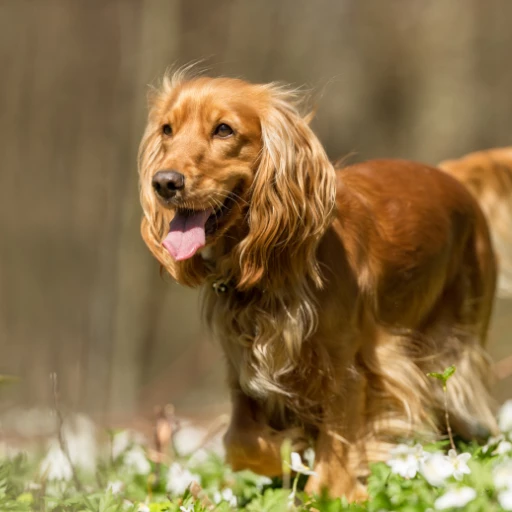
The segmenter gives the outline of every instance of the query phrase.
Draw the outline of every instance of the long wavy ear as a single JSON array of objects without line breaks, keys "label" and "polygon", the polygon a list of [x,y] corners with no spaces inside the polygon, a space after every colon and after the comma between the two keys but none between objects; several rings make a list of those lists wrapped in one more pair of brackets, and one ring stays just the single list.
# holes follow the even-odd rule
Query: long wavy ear
[{"label": "long wavy ear", "polygon": [[141,226],[141,233],[144,241],[152,253],[162,266],[175,280],[184,285],[194,287],[200,285],[204,277],[205,271],[202,259],[197,257],[177,263],[162,246],[162,241],[168,232],[173,213],[159,205],[152,189],[151,182],[153,176],[160,168],[163,156],[158,119],[159,109],[163,108],[164,102],[174,88],[186,78],[185,73],[187,69],[183,68],[171,75],[167,74],[164,78],[161,87],[151,91],[148,99],[149,103],[149,112],[147,126],[139,147],[138,158],[140,200],[144,215]]},{"label": "long wavy ear", "polygon": [[335,203],[335,172],[321,144],[293,103],[293,94],[271,85],[266,87],[270,97],[270,106],[261,118],[263,150],[253,185],[249,210],[249,234],[238,246],[240,267],[239,289],[248,289],[257,284],[262,284],[266,289],[295,285],[309,278],[318,286],[323,285],[316,258],[316,250],[319,242],[332,220]]}]

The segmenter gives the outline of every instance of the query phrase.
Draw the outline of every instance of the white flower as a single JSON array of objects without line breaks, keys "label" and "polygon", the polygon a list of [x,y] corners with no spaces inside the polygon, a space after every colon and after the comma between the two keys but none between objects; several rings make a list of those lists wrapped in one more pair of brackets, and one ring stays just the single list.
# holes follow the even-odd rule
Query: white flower
[{"label": "white flower", "polygon": [[310,468],[303,463],[300,454],[296,452],[291,452],[291,462],[289,465],[294,472],[306,475],[315,475],[316,473]]},{"label": "white flower", "polygon": [[120,494],[123,489],[124,485],[124,483],[120,481],[112,481],[107,484],[107,490],[110,490],[112,494]]},{"label": "white flower", "polygon": [[500,442],[506,438],[501,434],[499,435],[494,437],[490,437],[485,445],[482,447],[482,451],[484,454],[487,453],[490,448],[496,445]]},{"label": "white flower", "polygon": [[503,491],[498,494],[498,501],[500,505],[503,509],[508,511],[512,511],[512,489],[508,489]]},{"label": "white flower", "polygon": [[420,463],[419,470],[423,477],[427,480],[430,485],[438,487],[445,484],[446,479],[453,475],[453,465],[448,461],[446,456],[441,453],[432,453],[426,455],[424,459]]},{"label": "white flower", "polygon": [[261,491],[265,485],[269,485],[272,483],[272,479],[268,477],[264,476],[259,476],[256,481],[255,483],[256,487],[259,491]]},{"label": "white flower", "polygon": [[137,512],[150,512],[150,508],[145,504],[140,503],[138,507]]},{"label": "white flower", "polygon": [[304,451],[303,456],[304,459],[310,467],[314,467],[315,456],[315,452],[313,448],[309,447]]},{"label": "white flower", "polygon": [[114,460],[118,459],[121,456],[125,453],[132,447],[135,445],[138,446],[143,445],[147,442],[145,436],[138,432],[133,431],[129,430],[124,430],[114,434],[112,439],[111,450],[111,455]]},{"label": "white flower", "polygon": [[493,478],[494,484],[497,489],[512,489],[512,460],[510,459],[496,466],[493,470]]},{"label": "white flower", "polygon": [[391,458],[386,463],[391,469],[393,473],[398,474],[404,478],[414,478],[419,469],[419,464],[425,457],[425,453],[421,445],[418,444],[413,447],[403,444],[399,444],[390,450]]},{"label": "white flower", "polygon": [[451,508],[460,508],[465,507],[468,503],[472,501],[476,498],[477,494],[475,489],[468,487],[463,487],[459,488],[454,488],[449,490],[435,501],[434,505],[437,510],[443,510]]},{"label": "white flower", "polygon": [[50,447],[46,456],[41,463],[40,469],[40,473],[49,480],[61,480],[68,481],[72,479],[73,473],[72,468],[67,457],[62,450],[57,440],[50,443]]},{"label": "white flower", "polygon": [[214,493],[213,498],[215,504],[219,504],[220,502],[225,501],[229,503],[231,507],[236,507],[237,505],[237,498],[234,494],[232,490],[230,488],[226,488],[221,491],[222,492],[217,491]]},{"label": "white flower", "polygon": [[95,472],[97,457],[97,451],[96,428],[93,422],[85,415],[78,414],[65,423],[62,429],[63,436],[71,461],[73,465],[91,473]]},{"label": "white flower", "polygon": [[453,475],[456,480],[461,481],[464,474],[470,474],[471,472],[466,462],[471,458],[471,454],[467,453],[463,453],[458,456],[455,450],[451,449],[448,453],[447,459],[452,466],[453,470]]},{"label": "white flower", "polygon": [[131,443],[131,436],[129,431],[125,430],[117,433],[113,436],[111,449],[112,457],[115,460],[126,451],[129,447]]},{"label": "white flower", "polygon": [[203,449],[199,449],[193,453],[188,460],[187,466],[193,468],[198,467],[204,464],[211,457],[211,453],[207,450]]},{"label": "white flower", "polygon": [[503,441],[500,441],[496,448],[492,453],[492,455],[505,455],[509,453],[512,449],[512,443],[506,440],[501,440]]},{"label": "white flower", "polygon": [[188,470],[184,468],[177,462],[171,464],[168,472],[166,490],[178,495],[183,494],[193,481],[200,483],[200,477],[197,475],[192,473]]},{"label": "white flower", "polygon": [[148,474],[151,470],[151,466],[149,462],[143,449],[139,446],[135,446],[127,452],[126,452],[123,458],[124,465],[130,470],[137,474],[142,475]]},{"label": "white flower", "polygon": [[501,432],[506,433],[512,433],[512,400],[507,400],[502,406],[499,412],[498,417],[498,421],[499,427]]},{"label": "white flower", "polygon": [[194,425],[190,423],[183,423],[175,433],[173,438],[175,447],[180,455],[184,455],[191,454],[200,448],[207,438],[209,432],[203,428]]},{"label": "white flower", "polygon": [[187,507],[183,506],[181,506],[179,507],[182,512],[193,512],[194,508],[193,505],[188,505]]}]

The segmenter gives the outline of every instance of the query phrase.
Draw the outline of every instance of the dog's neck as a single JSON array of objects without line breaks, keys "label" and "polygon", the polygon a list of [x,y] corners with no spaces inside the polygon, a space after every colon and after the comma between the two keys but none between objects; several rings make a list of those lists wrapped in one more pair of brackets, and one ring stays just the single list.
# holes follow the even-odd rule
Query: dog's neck
[{"label": "dog's neck", "polygon": [[217,265],[216,248],[215,246],[207,246],[201,250],[200,255],[206,266],[210,270],[213,281],[208,280],[208,286],[211,286],[218,296],[227,293],[232,287],[230,280],[224,277],[221,270]]},{"label": "dog's neck", "polygon": [[236,246],[245,235],[245,230],[241,230],[240,227],[233,226],[213,244],[207,246],[202,249],[199,254],[207,270],[207,286],[212,286],[218,295],[220,289],[224,293],[228,289],[236,288],[236,276],[235,264],[232,259],[234,252]]}]

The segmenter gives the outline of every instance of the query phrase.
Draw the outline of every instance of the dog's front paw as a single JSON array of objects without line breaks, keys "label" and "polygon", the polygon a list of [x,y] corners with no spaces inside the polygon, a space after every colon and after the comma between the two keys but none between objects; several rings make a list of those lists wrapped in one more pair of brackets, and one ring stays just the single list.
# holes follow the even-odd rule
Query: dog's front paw
[{"label": "dog's front paw", "polygon": [[365,502],[368,498],[367,488],[356,478],[351,477],[347,472],[338,470],[340,468],[332,467],[324,470],[315,468],[316,473],[308,478],[305,488],[306,493],[313,495],[321,495],[326,492],[330,497],[344,497],[350,502]]},{"label": "dog's front paw", "polygon": [[249,469],[258,474],[272,477],[282,475],[282,468],[281,447],[285,439],[290,439],[293,451],[303,451],[308,445],[302,429],[297,428],[281,431],[277,431],[267,427],[250,429],[238,429],[230,428],[224,438],[224,442],[226,450],[226,461],[234,471]]}]

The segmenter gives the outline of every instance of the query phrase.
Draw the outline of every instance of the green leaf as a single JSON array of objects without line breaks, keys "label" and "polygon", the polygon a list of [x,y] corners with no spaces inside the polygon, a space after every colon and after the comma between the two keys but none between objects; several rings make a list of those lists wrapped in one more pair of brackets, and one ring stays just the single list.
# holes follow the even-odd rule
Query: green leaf
[{"label": "green leaf", "polygon": [[456,369],[455,365],[451,365],[444,370],[443,373],[435,372],[430,372],[426,374],[428,376],[439,380],[445,385],[450,377],[455,373]]},{"label": "green leaf", "polygon": [[445,382],[455,373],[456,369],[457,368],[453,365],[450,366],[444,370],[443,374],[443,378]]}]

